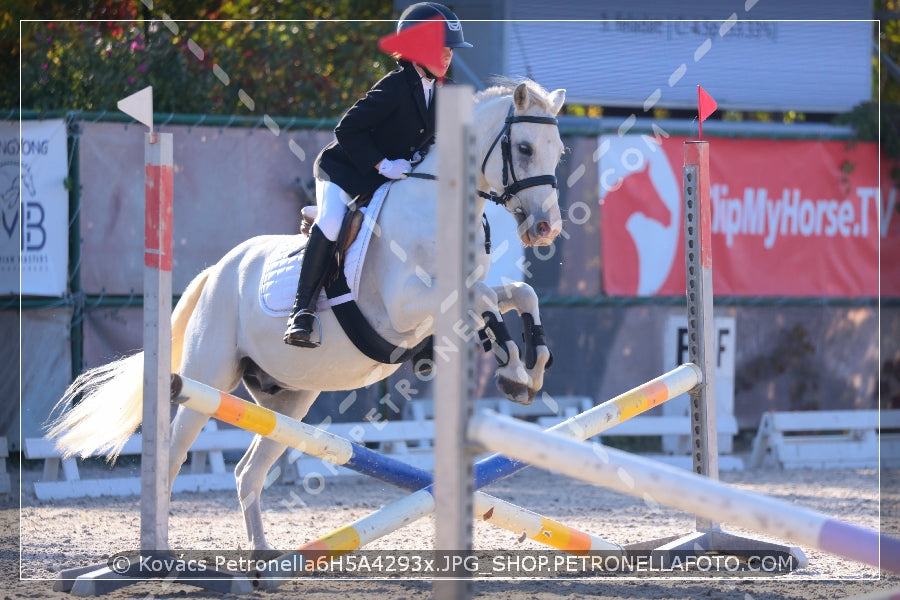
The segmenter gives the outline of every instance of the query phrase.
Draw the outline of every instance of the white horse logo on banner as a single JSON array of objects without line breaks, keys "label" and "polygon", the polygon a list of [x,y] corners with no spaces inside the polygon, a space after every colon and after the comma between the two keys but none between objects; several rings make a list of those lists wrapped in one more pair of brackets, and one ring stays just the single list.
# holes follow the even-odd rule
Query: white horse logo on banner
[{"label": "white horse logo on banner", "polygon": [[636,288],[630,291],[640,296],[652,296],[663,286],[671,271],[675,258],[682,225],[680,178],[676,176],[664,151],[651,137],[638,135],[606,136],[601,138],[600,185],[601,202],[604,206],[604,218],[608,214],[614,218],[613,227],[624,226],[633,242],[638,264],[625,267],[637,270]]}]

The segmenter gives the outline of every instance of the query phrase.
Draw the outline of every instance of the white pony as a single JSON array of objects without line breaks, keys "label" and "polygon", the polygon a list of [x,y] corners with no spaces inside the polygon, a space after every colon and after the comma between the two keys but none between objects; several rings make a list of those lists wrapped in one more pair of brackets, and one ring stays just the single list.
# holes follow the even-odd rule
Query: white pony
[{"label": "white pony", "polygon": [[[242,243],[191,281],[172,314],[172,371],[227,392],[243,381],[257,404],[301,420],[321,391],[354,390],[390,376],[400,365],[380,363],[361,352],[344,333],[332,310],[320,312],[324,340],[317,349],[291,347],[281,342],[286,319],[263,312],[259,290],[265,258],[288,240],[301,247],[301,236],[260,236]],[[519,223],[518,233],[524,245],[549,245],[562,230],[554,172],[564,149],[554,119],[564,102],[565,89],[549,93],[528,79],[496,86],[476,95],[473,118],[481,169],[477,182],[476,210],[481,212],[488,198],[503,204]],[[413,348],[433,332],[433,317],[441,301],[432,282],[436,260],[436,181],[411,177],[393,183],[378,219],[380,236],[372,236],[358,290],[359,308],[373,328],[389,343],[402,348]],[[69,387],[49,425],[49,433],[66,456],[106,453],[112,461],[141,422],[142,352],[84,373]],[[499,389],[513,401],[529,404],[541,387],[550,354],[543,340],[537,297],[531,287],[521,282],[492,288],[483,283],[491,259],[482,248],[476,292],[476,326],[487,328],[500,364],[495,375]],[[257,435],[235,469],[238,493],[250,543],[255,550],[267,550],[259,499],[268,470],[287,447]],[[169,481],[173,481],[209,416],[180,407],[172,424]],[[527,328],[537,333],[526,341],[525,361],[505,330],[500,313],[516,308]],[[435,174],[437,152],[429,153],[416,171]],[[479,228],[476,236],[483,249],[485,233]]]}]

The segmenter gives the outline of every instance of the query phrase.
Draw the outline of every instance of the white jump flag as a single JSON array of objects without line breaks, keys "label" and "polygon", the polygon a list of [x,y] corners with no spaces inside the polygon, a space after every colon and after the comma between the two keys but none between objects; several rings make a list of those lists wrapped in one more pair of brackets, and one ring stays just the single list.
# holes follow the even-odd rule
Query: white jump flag
[{"label": "white jump flag", "polygon": [[117,108],[149,128],[152,133],[153,129],[153,104],[152,85],[147,87],[129,96],[118,101]]}]

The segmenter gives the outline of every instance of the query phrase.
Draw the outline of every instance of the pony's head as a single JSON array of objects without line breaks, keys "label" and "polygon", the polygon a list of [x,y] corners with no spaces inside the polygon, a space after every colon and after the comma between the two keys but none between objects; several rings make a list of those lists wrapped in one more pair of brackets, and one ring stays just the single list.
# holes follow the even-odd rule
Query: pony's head
[{"label": "pony's head", "polygon": [[479,184],[480,193],[503,205],[517,220],[519,237],[526,246],[545,246],[551,244],[561,230],[562,224],[558,202],[555,171],[564,149],[556,123],[556,116],[565,101],[565,90],[547,91],[532,81],[523,79],[515,82],[506,80],[477,94],[475,99],[478,142],[482,157]]}]

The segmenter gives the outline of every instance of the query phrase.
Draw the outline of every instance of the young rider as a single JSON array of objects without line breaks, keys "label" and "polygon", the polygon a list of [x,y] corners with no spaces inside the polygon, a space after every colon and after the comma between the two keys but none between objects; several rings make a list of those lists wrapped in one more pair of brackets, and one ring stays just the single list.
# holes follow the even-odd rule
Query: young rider
[{"label": "young rider", "polygon": [[388,180],[405,179],[416,154],[434,142],[435,121],[434,88],[436,78],[444,76],[451,63],[454,48],[473,47],[464,40],[461,24],[455,14],[442,4],[421,1],[402,12],[397,24],[398,32],[426,20],[439,17],[445,21],[445,38],[441,71],[433,72],[421,65],[403,60],[398,61],[399,67],[380,80],[345,113],[335,129],[335,140],[322,150],[315,162],[316,192],[318,215],[312,227],[303,258],[295,301],[283,340],[288,344],[303,347],[319,346],[312,333],[315,318],[314,305],[328,263],[333,255],[335,244],[343,218],[354,198],[372,193]]}]

